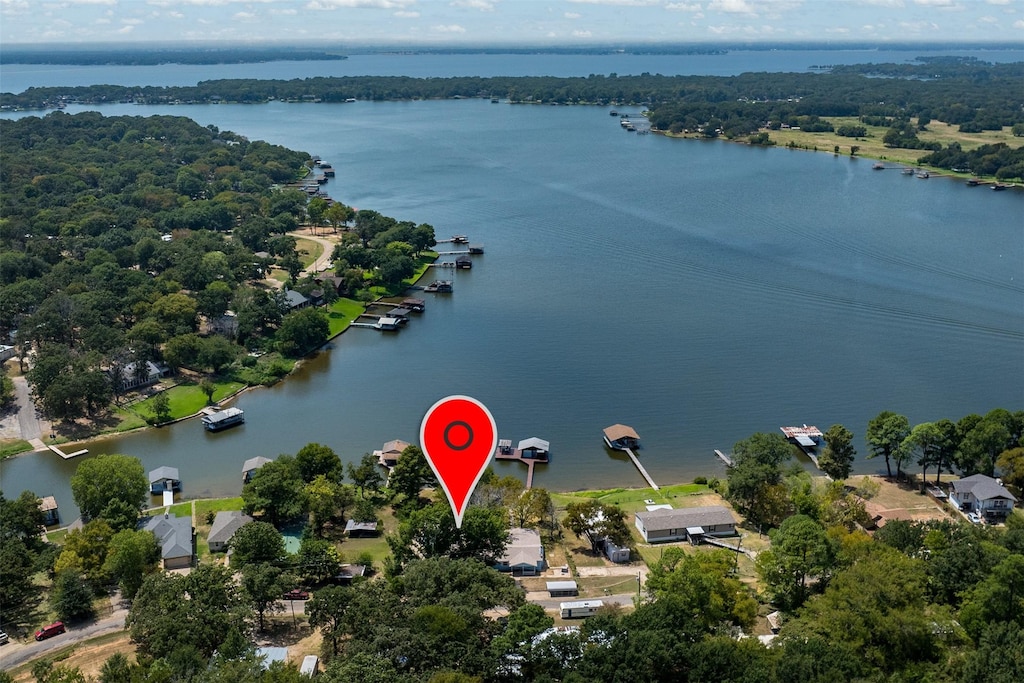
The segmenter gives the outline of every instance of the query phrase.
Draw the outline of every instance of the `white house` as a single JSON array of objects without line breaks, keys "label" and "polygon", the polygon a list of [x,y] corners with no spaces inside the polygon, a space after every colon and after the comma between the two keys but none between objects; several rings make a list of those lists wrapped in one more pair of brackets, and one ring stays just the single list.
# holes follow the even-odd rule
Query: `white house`
[{"label": "white house", "polygon": [[956,508],[964,512],[976,512],[990,522],[1003,522],[1011,512],[1017,500],[997,479],[981,474],[974,474],[951,483],[952,489],[950,500]]},{"label": "white house", "polygon": [[728,509],[722,506],[703,506],[679,509],[661,509],[637,512],[635,516],[635,525],[646,542],[660,542],[686,540],[693,541],[702,535],[727,536],[736,534],[736,520]]},{"label": "white house", "polygon": [[530,529],[520,528],[511,528],[510,533],[510,540],[506,548],[505,553],[494,567],[497,571],[510,572],[514,575],[530,576],[540,574],[546,567],[544,552],[539,532]]}]

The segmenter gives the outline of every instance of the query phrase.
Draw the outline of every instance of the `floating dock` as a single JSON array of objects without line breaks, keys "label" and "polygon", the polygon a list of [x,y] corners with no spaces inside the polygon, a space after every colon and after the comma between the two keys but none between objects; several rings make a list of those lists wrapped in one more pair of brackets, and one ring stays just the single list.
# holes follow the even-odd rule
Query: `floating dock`
[{"label": "floating dock", "polygon": [[733,467],[733,462],[730,456],[728,456],[721,451],[717,449],[714,450],[715,455],[719,458],[729,467]]}]

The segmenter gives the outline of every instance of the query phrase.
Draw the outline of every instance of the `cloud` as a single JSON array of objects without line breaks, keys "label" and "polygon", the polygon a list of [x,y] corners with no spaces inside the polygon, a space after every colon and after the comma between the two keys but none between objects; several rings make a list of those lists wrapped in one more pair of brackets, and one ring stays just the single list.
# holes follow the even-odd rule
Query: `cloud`
[{"label": "cloud", "polygon": [[825,29],[825,32],[831,34],[847,34],[850,32],[850,28],[841,27],[837,27],[835,28],[829,28]]},{"label": "cloud", "polygon": [[128,25],[118,30],[117,33],[121,35],[127,35],[133,32],[135,25]]},{"label": "cloud", "polygon": [[449,6],[470,9],[477,9],[481,11],[494,11],[495,8],[494,3],[487,0],[452,0]]},{"label": "cloud", "polygon": [[402,9],[409,5],[414,3],[414,0],[311,0],[306,6],[307,9],[316,10],[334,10],[342,8],[377,9]]},{"label": "cloud", "polygon": [[743,14],[756,15],[755,9],[745,0],[712,0],[707,7],[708,11],[715,11],[734,14]]},{"label": "cloud", "polygon": [[241,12],[236,12],[233,16],[234,19],[243,20],[250,20],[255,19],[259,16],[253,12],[239,11]]},{"label": "cloud", "polygon": [[857,0],[858,4],[865,5],[884,7],[900,8],[904,7],[904,0]]},{"label": "cloud", "polygon": [[955,0],[914,0],[915,4],[923,6],[938,7],[952,7],[956,5]]},{"label": "cloud", "polygon": [[400,10],[393,13],[393,16],[401,18],[416,18],[420,17],[420,13],[417,11]]},{"label": "cloud", "polygon": [[1020,29],[1024,29],[1024,20],[1018,20],[1013,23],[1013,28]]},{"label": "cloud", "polygon": [[132,25],[130,26],[140,25],[144,23],[144,21],[140,19],[128,18],[120,20],[123,25]]},{"label": "cloud", "polygon": [[577,38],[588,38],[592,37],[591,31],[587,30],[574,30],[571,35]]},{"label": "cloud", "polygon": [[1010,4],[1010,0],[986,0],[987,3],[991,5],[1008,5]]},{"label": "cloud", "polygon": [[465,28],[457,24],[451,24],[449,25],[437,25],[432,27],[433,32],[443,33],[462,34],[466,32]]},{"label": "cloud", "polygon": [[563,16],[567,19],[580,19],[582,16],[582,14],[574,12],[565,12]]},{"label": "cloud", "polygon": [[661,4],[661,0],[568,0],[569,3],[600,5],[623,6],[631,6],[635,7],[652,6]]},{"label": "cloud", "polygon": [[701,3],[695,3],[678,2],[674,3],[668,3],[664,6],[666,10],[674,11],[693,12],[700,12],[702,8]]}]

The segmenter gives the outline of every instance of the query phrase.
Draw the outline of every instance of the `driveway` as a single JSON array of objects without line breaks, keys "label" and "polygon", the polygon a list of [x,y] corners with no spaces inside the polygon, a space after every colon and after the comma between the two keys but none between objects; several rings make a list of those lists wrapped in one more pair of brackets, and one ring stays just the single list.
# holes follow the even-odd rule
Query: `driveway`
[{"label": "driveway", "polygon": [[89,623],[74,627],[69,627],[66,633],[38,642],[29,637],[20,641],[11,640],[7,645],[0,646],[0,670],[9,670],[19,665],[45,655],[50,651],[86,641],[94,637],[123,630],[128,610],[118,606],[110,615]]},{"label": "driveway", "polygon": [[31,399],[28,383],[24,376],[16,376],[12,378],[18,407],[18,422],[21,433],[21,438],[27,441],[33,442],[33,446],[38,448],[41,444],[41,439],[44,429],[48,429],[48,425],[38,418],[35,405]]}]

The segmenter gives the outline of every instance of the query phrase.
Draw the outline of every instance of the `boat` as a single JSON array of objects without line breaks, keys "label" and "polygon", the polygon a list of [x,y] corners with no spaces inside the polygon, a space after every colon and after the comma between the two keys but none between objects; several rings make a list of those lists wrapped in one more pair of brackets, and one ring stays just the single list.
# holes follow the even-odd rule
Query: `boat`
[{"label": "boat", "polygon": [[491,98],[491,103],[499,103],[499,99],[497,98]]},{"label": "boat", "polygon": [[992,191],[1001,191],[1006,190],[1011,188],[1012,184],[996,183],[992,185]]},{"label": "boat", "polygon": [[916,177],[920,179],[926,179],[930,178],[930,175],[928,171],[921,171],[916,174]]},{"label": "boat", "polygon": [[610,112],[610,116],[618,116],[618,112],[614,110],[611,110]]},{"label": "boat", "polygon": [[973,178],[966,181],[967,185],[972,187],[977,186],[981,184],[981,181],[975,178]]},{"label": "boat", "polygon": [[203,416],[202,421],[204,428],[208,431],[219,431],[244,422],[244,411],[238,408],[232,407],[221,410],[210,411]]},{"label": "boat", "polygon": [[425,287],[424,291],[428,292],[445,293],[449,293],[453,292],[452,281],[439,280],[432,282]]},{"label": "boat", "polygon": [[903,176],[904,175],[908,175],[907,176],[915,174],[914,173],[914,169],[912,168],[903,168],[901,172]]},{"label": "boat", "polygon": [[879,162],[876,162],[872,167],[873,170],[884,170],[886,167],[883,163]]},{"label": "boat", "polygon": [[465,235],[453,235],[450,239],[451,242],[455,244],[464,244],[468,243],[468,237]]}]

